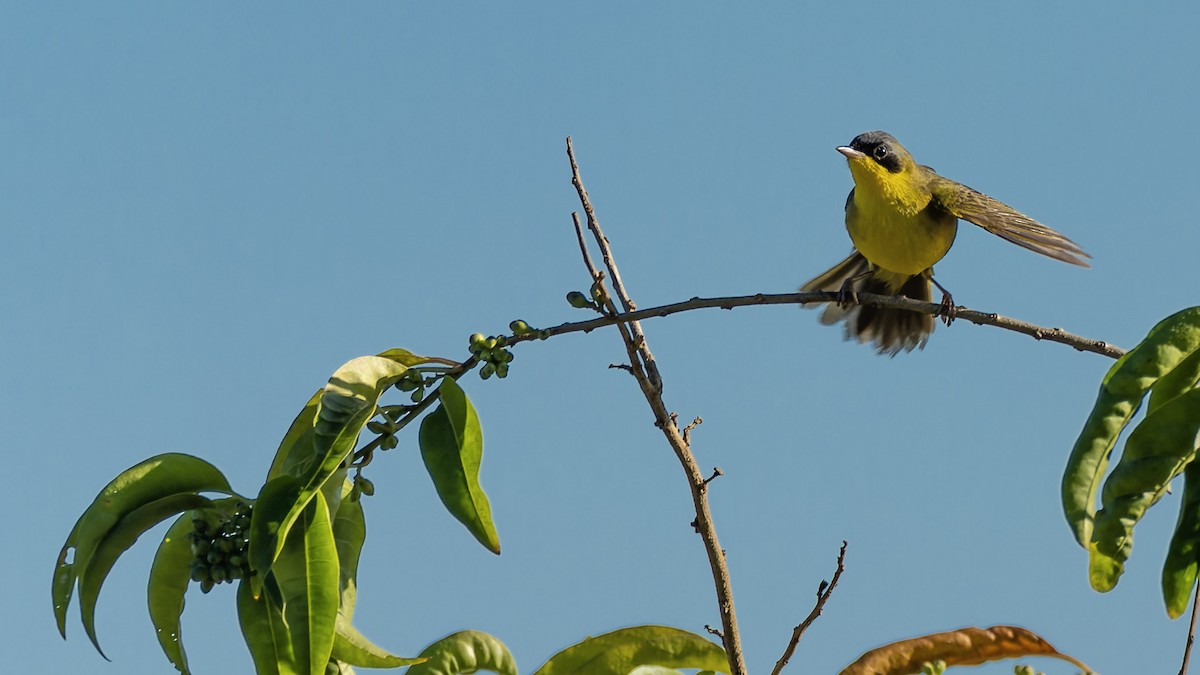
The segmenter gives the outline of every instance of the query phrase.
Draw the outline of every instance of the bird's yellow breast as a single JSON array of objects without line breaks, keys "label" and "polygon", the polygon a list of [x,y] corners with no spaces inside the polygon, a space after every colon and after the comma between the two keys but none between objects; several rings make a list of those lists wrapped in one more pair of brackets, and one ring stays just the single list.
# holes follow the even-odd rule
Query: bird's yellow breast
[{"label": "bird's yellow breast", "polygon": [[852,161],[851,169],[855,179],[855,191],[846,208],[846,227],[857,249],[874,265],[885,270],[906,275],[918,275],[930,268],[946,254],[954,242],[957,229],[957,218],[932,203],[932,196],[917,172],[909,171],[893,174],[856,166]]}]

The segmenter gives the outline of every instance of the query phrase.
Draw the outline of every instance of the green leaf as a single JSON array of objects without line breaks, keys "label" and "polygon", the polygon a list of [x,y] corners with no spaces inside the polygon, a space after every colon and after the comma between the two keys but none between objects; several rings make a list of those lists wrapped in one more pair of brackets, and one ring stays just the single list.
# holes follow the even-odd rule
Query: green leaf
[{"label": "green leaf", "polygon": [[428,363],[444,362],[443,359],[418,355],[404,349],[396,348],[387,350],[378,354],[379,357],[393,361],[409,368]]},{"label": "green leaf", "polygon": [[156,500],[181,493],[216,492],[233,493],[228,482],[217,468],[201,459],[186,454],[166,453],[146,460],[122,472],[102,490],[76,523],[58,556],[52,586],[52,598],[55,616],[60,633],[65,637],[65,616],[76,580],[83,575],[98,545],[121,518],[138,508]]},{"label": "green leaf", "polygon": [[1181,311],[1157,324],[1142,342],[1119,359],[1106,374],[1092,411],[1072,450],[1062,481],[1062,497],[1065,516],[1078,542],[1086,548],[1091,541],[1095,508],[1095,499],[1112,450],[1119,435],[1137,411],[1146,392],[1159,380],[1200,348],[1200,307]]},{"label": "green leaf", "polygon": [[1197,434],[1200,430],[1200,390],[1192,390],[1169,401],[1147,416],[1130,435],[1120,461],[1105,483],[1102,495],[1103,508],[1096,514],[1094,529],[1089,547],[1089,579],[1094,590],[1105,592],[1115,587],[1133,546],[1133,528],[1147,510],[1165,494],[1170,482],[1195,457]]},{"label": "green leaf", "polygon": [[626,675],[639,666],[657,665],[665,667],[707,669],[722,673],[730,673],[727,655],[721,647],[698,635],[678,629],[664,626],[638,626],[619,630],[583,641],[558,653],[536,671],[534,675]]},{"label": "green leaf", "polygon": [[[627,675],[683,675],[683,673],[677,669],[651,665],[637,667],[630,671]],[[705,671],[710,673],[713,671]]]},{"label": "green leaf", "polygon": [[389,668],[422,663],[429,659],[425,657],[408,658],[392,654],[374,644],[349,623],[339,616],[336,627],[332,653],[333,658],[351,665],[367,668]]},{"label": "green leaf", "polygon": [[1152,412],[1165,403],[1195,387],[1197,381],[1200,377],[1200,349],[1197,350],[1177,364],[1174,368],[1162,376],[1153,386],[1151,390],[1147,411]]},{"label": "green leaf", "polygon": [[200,508],[211,504],[210,499],[191,493],[181,493],[158,499],[134,509],[120,519],[97,546],[91,560],[79,577],[79,598],[82,622],[86,633],[98,652],[104,656],[96,635],[94,621],[96,604],[103,583],[119,556],[131,547],[141,535],[167,518],[190,509]]},{"label": "green leaf", "polygon": [[305,672],[296,667],[295,649],[283,617],[283,612],[274,601],[271,593],[264,593],[256,597],[248,578],[240,582],[237,597],[238,616],[244,639],[251,654],[257,675],[298,675]]},{"label": "green leaf", "polygon": [[180,672],[187,674],[189,670],[182,642],[181,617],[185,605],[184,596],[191,582],[191,564],[195,557],[191,549],[191,542],[187,535],[194,530],[194,519],[204,519],[214,526],[226,517],[225,510],[243,502],[242,498],[234,497],[212,501],[211,508],[186,511],[175,520],[166,533],[156,552],[151,569],[147,591],[147,599],[150,616],[155,629],[157,638],[164,653]]},{"label": "green leaf", "polygon": [[275,543],[281,536],[280,531],[283,520],[290,514],[295,503],[299,499],[301,488],[296,479],[284,473],[272,479],[263,485],[255,502],[251,518],[248,556],[251,567],[256,573],[250,580],[256,597],[276,557]]},{"label": "green leaf", "polygon": [[182,641],[181,616],[184,609],[184,595],[190,583],[190,565],[194,557],[187,534],[193,530],[193,515],[186,511],[169,528],[156,552],[152,565],[147,590],[148,608],[158,641],[164,653],[178,671],[186,675],[190,672]]},{"label": "green leaf", "polygon": [[487,497],[479,483],[479,472],[483,449],[482,431],[476,412],[463,391],[453,379],[444,377],[439,388],[440,405],[422,421],[419,434],[419,443],[423,460],[437,492],[448,511],[465,526],[477,540],[493,553],[500,554],[500,546]]},{"label": "green leaf", "polygon": [[[299,467],[300,471],[296,476],[300,489],[291,508],[268,538],[252,548],[259,550],[251,555],[257,562],[259,572],[265,574],[279,555],[288,531],[318,490],[343,467],[343,463],[353,450],[362,429],[376,412],[376,404],[380,395],[403,375],[408,368],[394,361],[376,356],[365,356],[348,361],[331,376],[319,399],[313,425],[313,448],[317,460]],[[294,426],[306,415],[303,411]],[[295,438],[301,439],[302,435],[297,430]],[[304,444],[297,440],[297,448]]]},{"label": "green leaf", "polygon": [[280,444],[267,475],[267,481],[285,473],[300,472],[308,463],[317,461],[316,451],[313,444],[314,426],[321,395],[324,391],[324,387],[312,395],[290,426]]},{"label": "green leaf", "polygon": [[[365,516],[360,501],[343,498],[339,510],[331,525],[339,562],[339,587],[340,593],[339,616],[348,622],[352,619],[356,603],[356,574],[362,548],[365,542],[366,535]],[[349,490],[351,485],[350,481],[344,481],[344,489]]]},{"label": "green leaf", "polygon": [[1167,612],[1171,619],[1179,618],[1186,610],[1197,578],[1198,564],[1200,560],[1200,462],[1193,461],[1184,469],[1184,485],[1178,520],[1169,547],[1162,574],[1162,586]]},{"label": "green leaf", "polygon": [[428,661],[413,666],[406,671],[405,675],[464,675],[484,670],[505,675],[517,675],[516,663],[507,647],[495,637],[479,631],[461,631],[448,636],[429,645],[420,653],[420,657],[428,658]]},{"label": "green leaf", "polygon": [[326,503],[321,493],[317,492],[286,539],[284,547],[272,570],[283,600],[284,616],[294,648],[298,672],[321,675],[331,654],[334,637],[339,595],[338,590],[339,574],[337,553]]}]

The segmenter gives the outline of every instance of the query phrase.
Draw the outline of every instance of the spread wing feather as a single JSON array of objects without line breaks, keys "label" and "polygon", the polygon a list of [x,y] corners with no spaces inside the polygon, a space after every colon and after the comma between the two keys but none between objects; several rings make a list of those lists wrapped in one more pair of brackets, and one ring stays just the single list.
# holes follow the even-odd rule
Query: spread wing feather
[{"label": "spread wing feather", "polygon": [[1090,267],[1086,259],[1090,257],[1081,247],[1061,234],[1006,205],[971,188],[932,173],[929,186],[934,198],[948,211],[958,218],[969,221],[1010,242],[1046,256],[1068,263],[1084,267]]}]

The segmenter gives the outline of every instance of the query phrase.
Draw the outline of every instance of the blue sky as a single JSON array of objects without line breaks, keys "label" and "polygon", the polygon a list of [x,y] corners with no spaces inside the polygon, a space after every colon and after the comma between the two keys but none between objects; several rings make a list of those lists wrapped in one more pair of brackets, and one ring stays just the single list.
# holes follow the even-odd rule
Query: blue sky
[{"label": "blue sky", "polygon": [[[306,399],[344,360],[394,347],[461,359],[471,332],[498,333],[515,317],[542,327],[587,317],[561,299],[588,284],[569,225],[575,202],[563,141],[572,134],[585,179],[633,296],[642,307],[700,296],[790,291],[846,255],[842,208],[851,177],[834,147],[871,128],[892,131],[922,163],[1008,202],[1075,239],[1095,257],[1093,270],[1076,269],[1016,248],[967,224],[937,273],[959,303],[1131,346],[1161,317],[1196,303],[1193,130],[1198,106],[1194,29],[1200,12],[1184,2],[1087,6],[854,3],[494,3],[230,4],[226,3],[0,3],[0,314],[5,320],[2,394],[11,482],[3,497],[9,543],[3,549],[6,667],[15,672],[169,673],[144,609],[144,584],[158,529],[119,562],[99,602],[98,627],[112,666],[93,652],[73,613],[64,644],[54,630],[48,591],[54,557],[79,513],[112,476],[147,456],[174,450],[216,462],[239,490],[254,495],[279,438]],[[847,571],[825,614],[804,638],[789,672],[833,673],[881,642],[969,625],[1022,624],[1104,673],[1175,672],[1187,626],[1165,618],[1157,583],[1178,500],[1168,497],[1140,527],[1128,574],[1110,595],[1088,589],[1085,558],[1061,517],[1057,484],[1108,360],[965,322],[937,330],[925,352],[882,359],[792,306],[689,313],[644,323],[666,381],[666,403],[684,419],[705,418],[694,439],[700,465],[724,469],[711,494],[752,672],[768,671],[848,539]],[[464,380],[486,428],[484,475],[505,553],[493,558],[441,509],[409,438],[374,462],[357,625],[380,644],[405,654],[460,628],[487,630],[508,643],[524,673],[586,635],[649,622],[699,631],[719,619],[683,476],[629,376],[606,368],[624,353],[612,330],[519,346],[508,380]],[[209,595],[189,594],[184,637],[196,673],[247,672],[228,585]],[[1063,663],[1030,661],[1050,673],[1073,672]],[[983,675],[1012,672],[1007,664],[976,669]]]}]

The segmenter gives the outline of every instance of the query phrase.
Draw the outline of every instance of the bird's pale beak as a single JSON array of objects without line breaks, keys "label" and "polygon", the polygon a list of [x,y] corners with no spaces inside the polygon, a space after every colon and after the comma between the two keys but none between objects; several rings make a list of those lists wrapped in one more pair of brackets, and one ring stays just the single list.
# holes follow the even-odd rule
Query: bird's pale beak
[{"label": "bird's pale beak", "polygon": [[840,146],[835,149],[842,154],[848,159],[862,159],[866,157],[865,153],[863,153],[848,146]]}]

